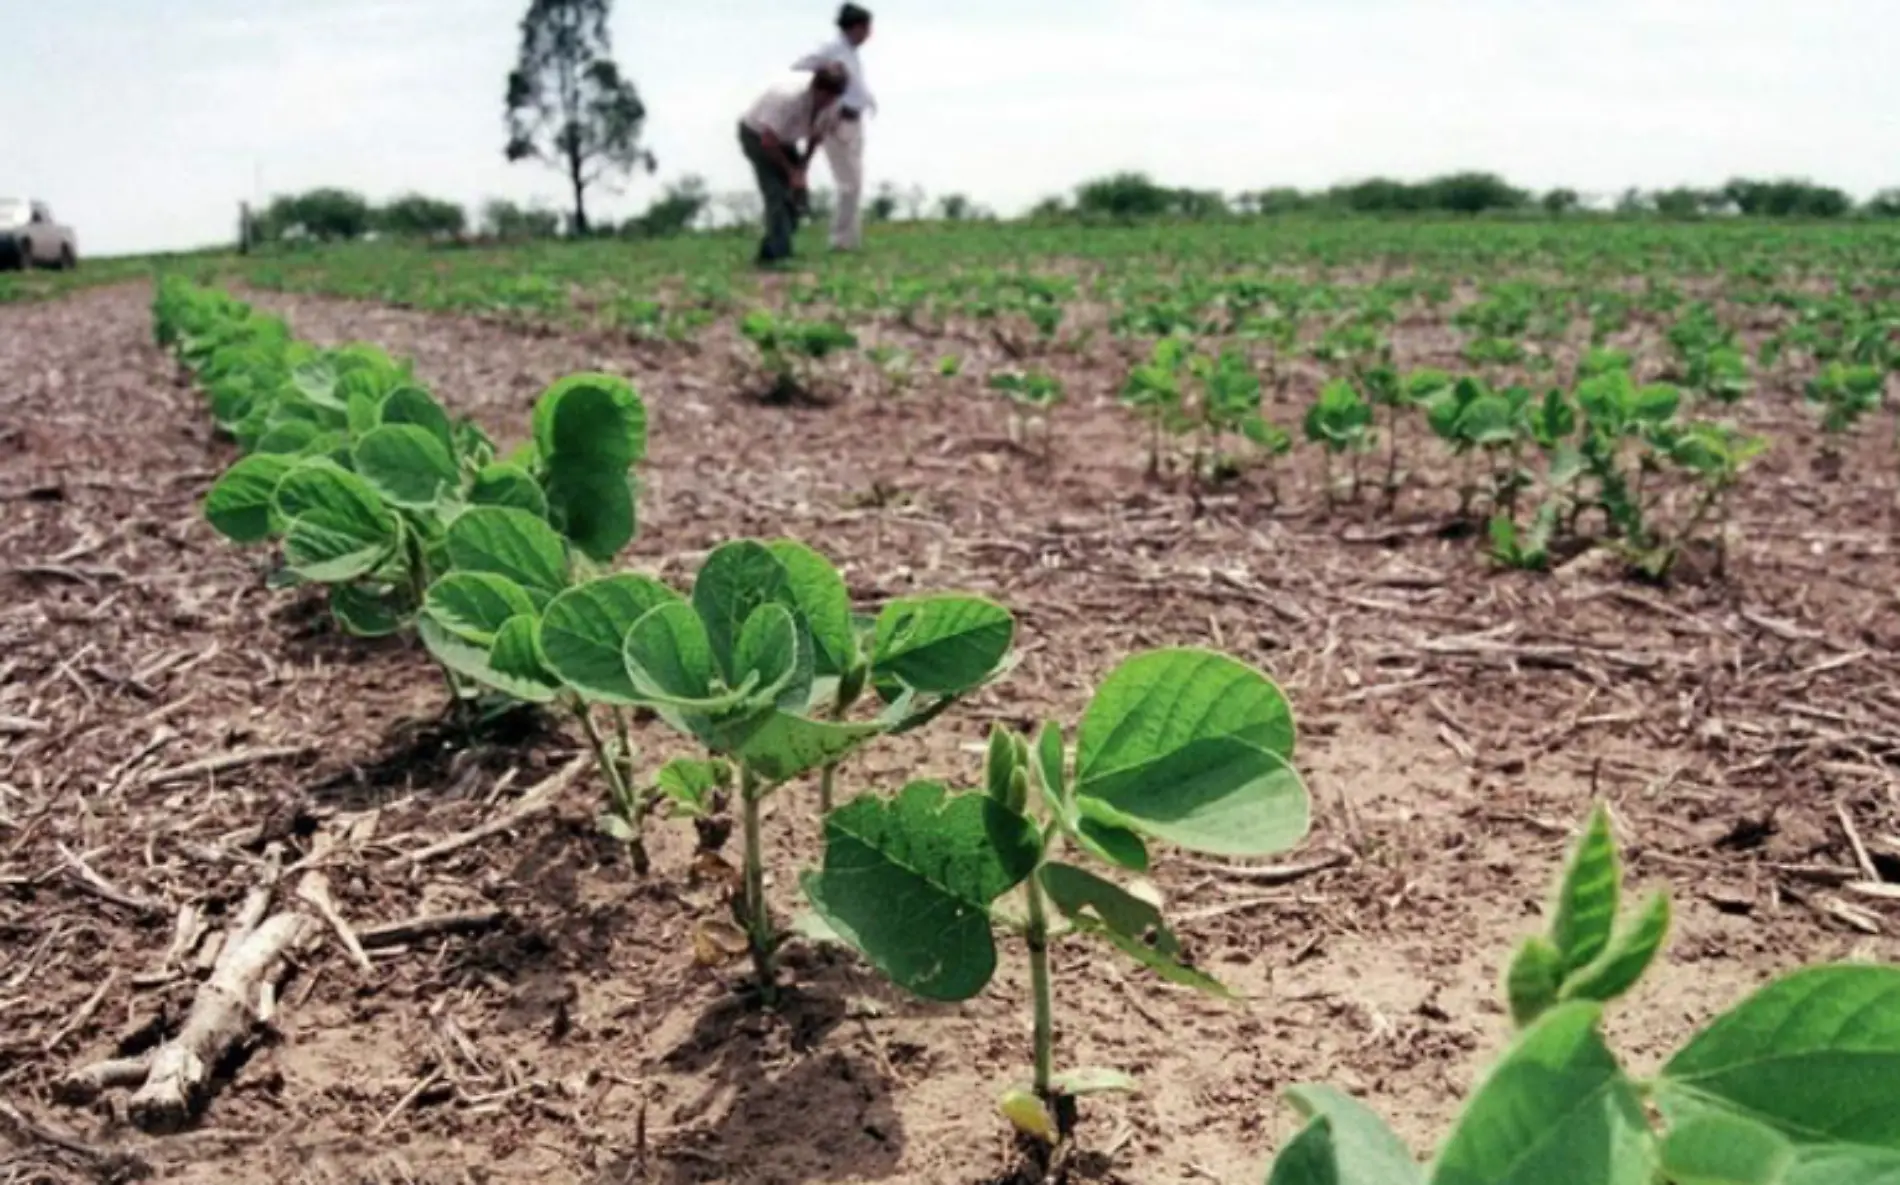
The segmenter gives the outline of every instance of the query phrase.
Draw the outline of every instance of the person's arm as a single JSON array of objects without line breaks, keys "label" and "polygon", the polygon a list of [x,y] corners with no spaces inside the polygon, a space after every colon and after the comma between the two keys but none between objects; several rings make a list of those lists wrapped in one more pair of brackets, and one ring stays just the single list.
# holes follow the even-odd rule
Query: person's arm
[{"label": "person's arm", "polygon": [[774,133],[768,130],[759,133],[761,144],[768,157],[776,163],[794,188],[801,186],[804,180],[804,170],[802,161],[795,145],[787,145]]}]

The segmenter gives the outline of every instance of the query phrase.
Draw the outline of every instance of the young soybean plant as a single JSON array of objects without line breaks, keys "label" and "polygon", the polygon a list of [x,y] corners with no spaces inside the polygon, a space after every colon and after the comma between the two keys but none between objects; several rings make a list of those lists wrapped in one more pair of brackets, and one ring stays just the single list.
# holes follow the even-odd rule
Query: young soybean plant
[{"label": "young soybean plant", "polygon": [[[820,920],[900,987],[928,999],[956,1002],[981,993],[997,969],[996,928],[1021,936],[1029,952],[1034,1036],[1034,1076],[1004,1096],[1005,1113],[1026,1133],[1053,1145],[1070,1134],[1075,1096],[1097,1090],[1132,1088],[1126,1076],[1104,1070],[1055,1071],[1055,993],[1050,964],[1050,942],[1064,931],[1097,937],[1170,981],[1221,995],[1225,989],[1183,959],[1179,941],[1151,899],[1101,873],[1146,874],[1151,840],[1223,856],[1262,856],[1290,848],[1307,833],[1307,792],[1291,764],[1295,730],[1287,700],[1263,674],[1227,656],[1201,649],[1153,651],[1125,661],[1100,687],[1081,720],[1071,769],[1061,727],[1046,723],[1034,744],[1000,728],[991,735],[985,792],[953,793],[937,782],[914,782],[893,799],[862,796],[828,815],[823,867],[803,881]],[[1021,912],[1002,905],[1020,889]]]},{"label": "young soybean plant", "polygon": [[773,386],[765,395],[767,402],[786,403],[812,396],[812,381],[817,365],[833,354],[856,348],[858,339],[842,326],[827,322],[801,322],[760,310],[746,316],[740,323],[741,334],[753,343],[773,381]]},{"label": "young soybean plant", "polygon": [[1046,465],[1052,460],[1053,422],[1056,407],[1064,400],[1064,389],[1060,380],[1039,369],[1024,372],[1012,371],[993,374],[988,381],[989,388],[1002,394],[1011,401],[1014,408],[1010,422],[1011,443],[1019,443],[1022,435],[1022,418],[1030,415],[1042,420],[1041,460]]},{"label": "young soybean plant", "polygon": [[[1004,608],[981,598],[946,594],[894,600],[861,630],[840,573],[818,553],[794,540],[729,542],[707,556],[688,599],[645,575],[619,574],[577,585],[552,598],[533,623],[534,657],[545,667],[549,683],[588,706],[605,704],[623,722],[628,709],[645,707],[702,747],[708,759],[736,769],[744,842],[742,889],[734,908],[746,936],[764,1003],[776,1003],[775,953],[781,941],[765,899],[761,809],[774,790],[802,774],[831,767],[875,737],[919,727],[1007,669],[1015,622]],[[701,799],[718,766],[683,766],[673,788],[663,772],[658,786],[677,806]],[[847,716],[868,690],[882,706],[871,718]],[[638,802],[628,773],[614,786],[616,802]],[[679,781],[698,783],[697,790],[678,791]]]},{"label": "young soybean plant", "polygon": [[1663,946],[1671,917],[1666,894],[1652,894],[1630,917],[1618,919],[1621,872],[1606,810],[1597,808],[1563,872],[1548,932],[1520,946],[1506,979],[1506,994],[1519,1036],[1468,1103],[1429,1167],[1423,1169],[1377,1114],[1336,1089],[1297,1085],[1286,1096],[1307,1122],[1272,1164],[1267,1185],[1889,1185],[1900,1178],[1900,969],[1870,964],[1805,968],[1769,984],[1695,1034],[1652,1079],[1634,1078],[1606,1044],[1601,1029],[1602,1010],[1636,986]]}]

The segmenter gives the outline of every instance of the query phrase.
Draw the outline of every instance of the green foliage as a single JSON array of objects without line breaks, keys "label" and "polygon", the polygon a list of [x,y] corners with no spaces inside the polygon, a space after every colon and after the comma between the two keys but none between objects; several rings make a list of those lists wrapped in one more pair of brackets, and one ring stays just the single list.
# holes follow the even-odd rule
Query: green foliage
[{"label": "green foliage", "polygon": [[460,236],[467,228],[467,214],[458,203],[411,192],[392,200],[373,212],[376,229],[386,234],[410,238],[439,238]]},{"label": "green foliage", "polygon": [[1658,893],[1629,923],[1618,925],[1619,862],[1605,809],[1594,811],[1559,880],[1550,931],[1521,946],[1506,978],[1507,999],[1521,1032],[1464,1107],[1429,1167],[1422,1171],[1376,1115],[1333,1091],[1299,1086],[1288,1097],[1309,1122],[1276,1158],[1268,1184],[1423,1182],[1442,1185],[1877,1185],[1900,1168],[1900,1000],[1900,969],[1875,966],[1814,966],[1774,981],[1693,1035],[1653,1080],[1633,1077],[1602,1037],[1603,1008],[1636,985],[1660,948],[1668,917],[1668,898]]},{"label": "green foliage", "polygon": [[696,174],[690,174],[666,186],[663,192],[639,215],[627,221],[622,228],[622,234],[642,238],[664,238],[680,235],[692,229],[710,206],[712,200],[704,178]]},{"label": "green foliage", "polygon": [[[1077,933],[1094,937],[1168,980],[1220,994],[1218,981],[1191,966],[1147,887],[1121,884],[1073,862],[1066,846],[1117,871],[1145,871],[1150,839],[1215,854],[1265,856],[1301,840],[1308,822],[1306,791],[1291,765],[1294,741],[1291,713],[1278,688],[1252,668],[1212,651],[1168,650],[1139,655],[1118,667],[1098,689],[1080,723],[1072,772],[1067,767],[1061,728],[1045,724],[1032,752],[1028,738],[996,728],[989,748],[984,791],[952,793],[936,783],[909,786],[893,804],[862,797],[828,816],[824,865],[804,879],[808,896],[830,930],[906,990],[938,1000],[968,999],[988,985],[997,963],[992,934],[998,927],[1021,934],[1030,950],[1037,1042],[1033,1096],[1048,1102],[1065,1092],[1052,1068],[1052,1024],[1048,958],[1051,912]],[[1042,1110],[1007,1095],[1004,1108],[1024,1130],[1048,1138]],[[1028,918],[1018,918],[998,904],[1006,891],[1024,885]]]},{"label": "green foliage", "polygon": [[1207,219],[1228,213],[1226,202],[1218,192],[1166,187],[1157,183],[1145,173],[1125,172],[1084,182],[1076,188],[1073,212],[1080,217],[1127,222],[1143,219],[1170,217],[1188,219]]},{"label": "green foliage", "polygon": [[312,239],[325,242],[360,238],[378,225],[377,213],[362,194],[334,187],[324,187],[293,195],[280,195],[273,198],[257,218],[254,231],[260,239],[270,240]]},{"label": "green foliage", "polygon": [[1805,395],[1808,403],[1820,409],[1822,430],[1831,436],[1843,435],[1853,430],[1862,417],[1880,407],[1887,377],[1881,368],[1869,365],[1850,365],[1837,360],[1827,364],[1821,372],[1807,384]]},{"label": "green foliage", "polygon": [[757,350],[763,363],[775,382],[775,397],[783,399],[808,390],[817,364],[834,354],[856,348],[859,339],[841,325],[831,322],[800,321],[778,315],[766,310],[757,310],[747,315],[740,323],[740,332]]},{"label": "green foliage", "polygon": [[548,684],[517,626],[503,671],[489,661],[505,624],[516,614],[530,617],[574,581],[575,554],[606,563],[633,537],[631,468],[645,453],[645,409],[630,385],[606,376],[580,375],[556,383],[536,404],[532,443],[516,465],[496,462],[493,443],[471,423],[455,421],[404,367],[371,346],[322,351],[292,340],[283,326],[223,294],[174,277],[161,284],[154,308],[158,331],[203,384],[219,425],[252,452],[235,463],[206,496],[205,513],[212,526],[239,544],[279,543],[292,578],[326,586],[334,614],[345,631],[379,636],[415,627],[435,658],[461,678],[519,698],[545,702]]},{"label": "green foliage", "polygon": [[1766,180],[1738,178],[1725,183],[1722,194],[1742,214],[1755,217],[1788,218],[1837,218],[1853,210],[1852,200],[1842,190],[1797,179]]},{"label": "green foliage", "polygon": [[[1032,413],[1041,420],[1043,440],[1041,454],[1045,463],[1053,459],[1054,410],[1064,399],[1064,389],[1060,380],[1043,370],[997,372],[991,375],[987,384],[990,390],[1003,394],[1019,413]],[[1013,416],[1011,422],[1012,441],[1021,435],[1020,420]]]}]

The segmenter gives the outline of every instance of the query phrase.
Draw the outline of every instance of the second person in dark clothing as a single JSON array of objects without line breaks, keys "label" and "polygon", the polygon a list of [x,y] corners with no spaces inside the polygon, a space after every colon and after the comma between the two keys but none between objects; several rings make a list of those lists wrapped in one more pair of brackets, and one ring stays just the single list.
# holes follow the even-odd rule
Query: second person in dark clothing
[{"label": "second person in dark clothing", "polygon": [[741,148],[754,169],[764,206],[765,235],[759,250],[758,263],[770,265],[790,258],[799,216],[808,198],[806,168],[830,128],[833,109],[849,83],[844,69],[829,64],[814,72],[808,87],[782,86],[770,89],[756,101],[740,121],[739,136]]}]

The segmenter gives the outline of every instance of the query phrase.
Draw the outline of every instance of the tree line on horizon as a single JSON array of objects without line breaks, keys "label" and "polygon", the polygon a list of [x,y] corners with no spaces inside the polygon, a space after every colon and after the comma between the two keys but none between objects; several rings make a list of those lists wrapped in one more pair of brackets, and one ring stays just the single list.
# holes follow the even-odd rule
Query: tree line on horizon
[{"label": "tree line on horizon", "polygon": [[[1376,178],[1315,190],[1279,187],[1235,193],[1167,186],[1140,172],[1124,172],[1085,181],[1070,196],[1045,198],[1023,216],[1031,221],[1121,222],[1247,218],[1292,215],[1520,215],[1560,217],[1589,212],[1668,219],[1743,217],[1803,219],[1900,218],[1900,188],[1888,189],[1859,204],[1843,190],[1801,179],[1734,179],[1719,187],[1682,186],[1659,190],[1627,189],[1607,203],[1589,204],[1577,190],[1560,188],[1538,193],[1513,186],[1496,174],[1470,171],[1413,182]],[[457,202],[412,192],[378,205],[357,191],[323,186],[301,193],[276,196],[251,222],[252,242],[347,241],[373,236],[437,241],[545,239],[577,234],[575,220],[546,206],[490,199],[473,216]],[[642,212],[621,222],[588,223],[584,234],[650,238],[749,224],[757,217],[757,196],[748,190],[714,195],[700,176],[689,175],[669,184]],[[865,206],[872,221],[990,221],[998,216],[960,193],[929,197],[921,187],[884,183]],[[821,190],[813,196],[820,215],[829,196]]]}]

